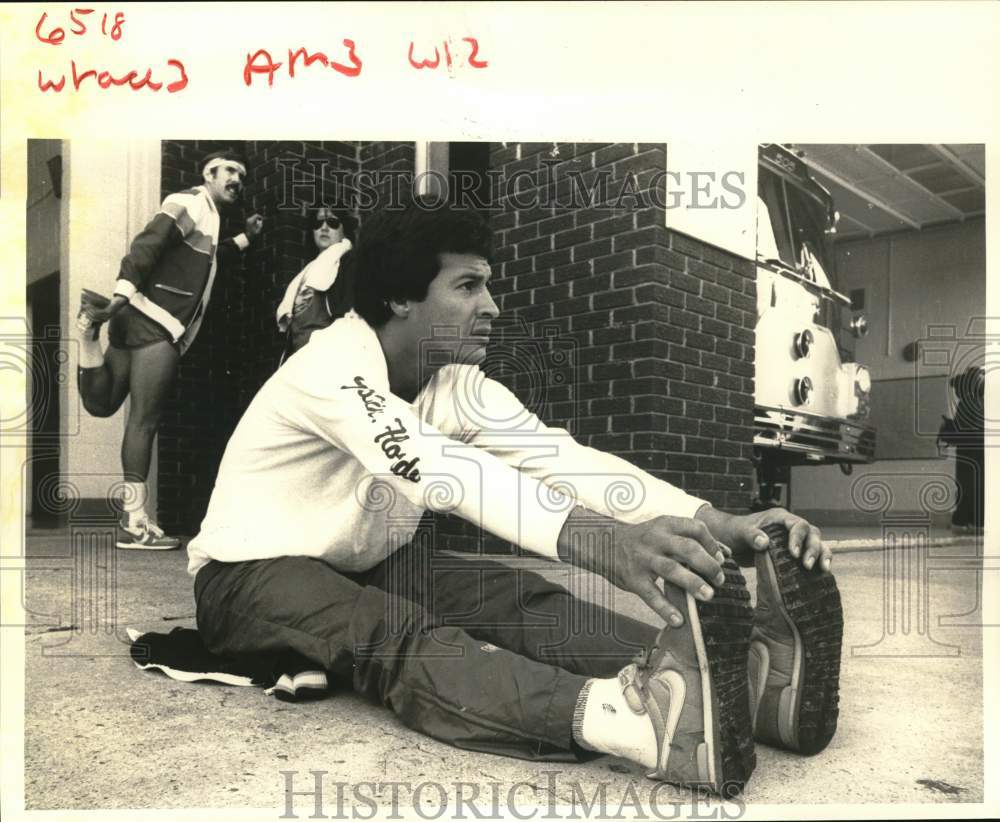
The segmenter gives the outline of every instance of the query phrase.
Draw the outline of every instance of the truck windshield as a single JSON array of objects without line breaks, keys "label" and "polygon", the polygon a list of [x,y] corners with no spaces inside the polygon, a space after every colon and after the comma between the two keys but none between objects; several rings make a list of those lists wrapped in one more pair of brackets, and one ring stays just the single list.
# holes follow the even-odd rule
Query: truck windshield
[{"label": "truck windshield", "polygon": [[831,237],[826,232],[829,220],[827,207],[813,196],[776,173],[761,167],[758,178],[758,208],[765,210],[768,220],[758,218],[758,256],[767,259],[775,259],[804,277],[824,287],[835,288]]}]

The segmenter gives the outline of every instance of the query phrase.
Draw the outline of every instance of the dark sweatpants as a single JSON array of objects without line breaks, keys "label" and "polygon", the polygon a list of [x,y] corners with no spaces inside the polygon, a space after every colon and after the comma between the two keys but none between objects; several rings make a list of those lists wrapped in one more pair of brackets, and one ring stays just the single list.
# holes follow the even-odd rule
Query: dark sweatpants
[{"label": "dark sweatpants", "polygon": [[392,709],[407,726],[461,748],[533,759],[566,760],[587,755],[571,741],[571,721],[578,694],[588,677],[614,677],[642,647],[653,644],[657,628],[585,602],[534,573],[470,555],[434,552],[411,543],[366,573],[341,573],[319,560],[299,556],[238,563],[211,562],[198,572],[195,583],[198,627],[210,651],[225,655],[299,653],[362,693]]}]

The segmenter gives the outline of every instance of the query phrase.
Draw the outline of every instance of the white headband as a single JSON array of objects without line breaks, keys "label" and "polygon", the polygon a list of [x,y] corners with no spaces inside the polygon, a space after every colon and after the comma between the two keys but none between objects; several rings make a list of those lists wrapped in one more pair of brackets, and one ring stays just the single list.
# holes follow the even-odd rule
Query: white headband
[{"label": "white headband", "polygon": [[224,158],[215,158],[206,165],[203,170],[203,175],[207,175],[215,169],[223,165],[231,165],[236,166],[243,175],[246,176],[246,170],[242,163],[232,160]]}]

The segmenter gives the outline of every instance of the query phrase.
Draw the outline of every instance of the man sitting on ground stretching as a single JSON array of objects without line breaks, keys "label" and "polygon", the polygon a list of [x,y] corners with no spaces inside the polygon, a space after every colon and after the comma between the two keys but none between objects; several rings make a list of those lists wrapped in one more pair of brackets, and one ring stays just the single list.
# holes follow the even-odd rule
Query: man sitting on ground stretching
[{"label": "man sitting on ground stretching", "polygon": [[[840,617],[828,550],[814,526],[782,509],[744,516],[729,515],[609,454],[581,446],[563,430],[546,427],[506,389],[479,370],[498,309],[489,293],[491,236],[486,224],[472,212],[412,207],[403,212],[384,212],[366,223],[357,251],[355,318],[345,317],[320,330],[271,377],[252,401],[229,441],[201,530],[188,546],[200,631],[209,650],[226,655],[298,653],[390,708],[410,727],[461,748],[533,759],[571,759],[611,753],[642,764],[654,778],[729,794],[741,790],[756,763],[752,736],[810,754],[827,744],[836,724]],[[426,509],[454,513],[536,554],[588,569],[642,598],[667,625],[663,630],[577,599],[539,575],[474,556],[437,553],[417,524]],[[761,578],[759,619],[753,614],[742,575],[723,544],[743,560],[757,557]],[[630,484],[636,504],[617,511],[612,488]]]}]

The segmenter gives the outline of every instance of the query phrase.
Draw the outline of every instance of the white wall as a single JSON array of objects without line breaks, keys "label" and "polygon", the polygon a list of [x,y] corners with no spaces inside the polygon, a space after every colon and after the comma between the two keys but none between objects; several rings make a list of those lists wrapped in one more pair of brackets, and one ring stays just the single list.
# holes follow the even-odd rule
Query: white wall
[{"label": "white wall", "polygon": [[[132,238],[152,216],[159,206],[160,164],[160,142],[156,140],[117,142],[76,139],[63,142],[64,186],[62,205],[61,262],[62,279],[60,297],[64,338],[75,342],[75,326],[81,288],[88,288],[110,296],[119,266]],[[80,404],[77,385],[78,345],[74,342],[69,346],[70,357],[61,399],[61,430],[65,438],[60,467],[82,498],[104,498],[121,479],[120,450],[127,402],[115,416],[105,419],[90,417]],[[153,496],[147,508],[155,511],[155,452],[150,474]],[[106,347],[106,328],[102,333],[102,342]]]},{"label": "white wall", "polygon": [[[858,341],[857,359],[870,367],[876,392],[878,380],[949,374],[949,365],[915,364],[904,360],[902,350],[908,343],[927,337],[930,326],[952,326],[956,331],[955,343],[944,344],[955,351],[954,362],[965,362],[974,346],[963,344],[971,320],[985,315],[985,228],[982,220],[844,244],[837,249],[840,288],[845,294],[856,288],[866,289],[866,311],[871,329],[868,336]],[[885,475],[894,497],[894,511],[921,511],[919,492],[940,475],[954,476],[954,460],[947,451],[939,458],[884,460],[856,468],[852,477],[844,477],[837,466],[793,468],[790,503],[798,510],[857,510],[850,491],[861,478]],[[941,414],[947,410],[948,394],[927,398]],[[913,415],[908,415],[897,423],[913,425]],[[926,391],[914,396],[926,397]]]},{"label": "white wall", "polygon": [[[959,338],[964,335],[972,318],[985,315],[985,228],[982,219],[966,223],[905,233],[881,239],[846,243],[836,249],[842,291],[846,293],[855,288],[865,288],[870,334],[857,342],[857,359],[869,365],[874,380],[914,376],[914,364],[903,361],[902,350],[906,344],[927,336],[929,324],[954,324]],[[921,374],[946,374],[947,367],[921,368]]]},{"label": "white wall", "polygon": [[950,459],[926,460],[886,460],[856,467],[851,476],[844,476],[838,466],[805,466],[792,469],[790,505],[796,512],[843,512],[844,518],[818,519],[818,525],[848,525],[864,522],[875,516],[880,516],[879,512],[866,512],[864,500],[872,501],[875,484],[884,486],[892,497],[886,513],[893,514],[924,511],[928,501],[939,500],[939,504],[927,512],[951,510],[955,501],[954,474],[954,460]]},{"label": "white wall", "polygon": [[747,259],[756,259],[757,145],[745,140],[730,144],[707,142],[696,143],[672,139],[667,145],[666,226]]}]

